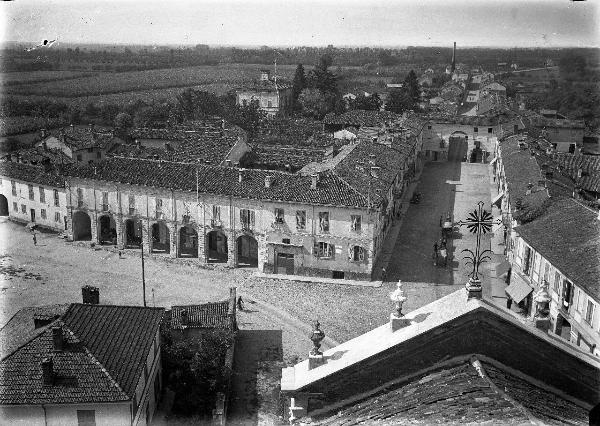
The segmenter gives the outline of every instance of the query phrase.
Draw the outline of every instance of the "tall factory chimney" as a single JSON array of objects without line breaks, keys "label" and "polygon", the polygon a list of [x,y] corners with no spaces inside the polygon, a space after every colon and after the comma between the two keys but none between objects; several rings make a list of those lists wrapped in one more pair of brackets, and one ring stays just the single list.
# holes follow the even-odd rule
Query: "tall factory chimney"
[{"label": "tall factory chimney", "polygon": [[452,58],[451,70],[453,74],[454,70],[455,72],[456,62],[456,42],[454,42]]}]

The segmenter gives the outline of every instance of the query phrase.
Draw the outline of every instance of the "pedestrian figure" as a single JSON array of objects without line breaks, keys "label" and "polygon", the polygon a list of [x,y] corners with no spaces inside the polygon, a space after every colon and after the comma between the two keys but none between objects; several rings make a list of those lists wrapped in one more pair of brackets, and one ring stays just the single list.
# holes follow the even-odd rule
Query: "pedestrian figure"
[{"label": "pedestrian figure", "polygon": [[507,298],[507,309],[509,309],[510,311],[512,304],[512,300],[509,296],[509,298]]},{"label": "pedestrian figure", "polygon": [[507,239],[507,228],[508,227],[504,226],[503,237],[504,244],[506,247]]},{"label": "pedestrian figure", "polygon": [[385,268],[382,268],[381,277],[382,282],[388,281],[387,280],[387,272]]},{"label": "pedestrian figure", "polygon": [[238,310],[242,311],[244,310],[244,306],[242,298],[242,296],[239,296],[237,302],[237,304]]},{"label": "pedestrian figure", "polygon": [[442,228],[443,224],[443,218],[444,217],[440,216],[439,225],[440,228]]},{"label": "pedestrian figure", "polygon": [[440,255],[442,258],[444,263],[443,264],[444,267],[448,266],[447,265],[447,251],[445,246],[444,244],[440,250]]},{"label": "pedestrian figure", "polygon": [[437,266],[438,262],[438,246],[437,242],[438,241],[434,242],[433,251],[434,249],[433,257],[434,261],[434,265]]},{"label": "pedestrian figure", "polygon": [[33,240],[34,246],[37,246],[37,238],[35,232],[33,234]]},{"label": "pedestrian figure", "polygon": [[122,252],[120,251],[118,251],[119,259],[122,259]]}]

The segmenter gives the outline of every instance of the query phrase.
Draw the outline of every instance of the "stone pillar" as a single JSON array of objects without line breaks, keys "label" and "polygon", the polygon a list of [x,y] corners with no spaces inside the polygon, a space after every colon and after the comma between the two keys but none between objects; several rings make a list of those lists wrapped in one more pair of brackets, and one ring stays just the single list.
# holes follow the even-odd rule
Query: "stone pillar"
[{"label": "stone pillar", "polygon": [[148,221],[141,219],[140,219],[142,226],[142,250],[143,248],[145,254],[149,254],[151,249],[150,234],[149,225]]},{"label": "stone pillar", "polygon": [[119,216],[115,216],[115,227],[117,235],[117,248],[121,251],[124,247],[124,224],[122,215],[117,215]]},{"label": "stone pillar", "polygon": [[258,245],[258,272],[264,272],[264,267],[268,260],[267,239],[266,235],[262,235],[256,237]]},{"label": "stone pillar", "polygon": [[224,231],[227,237],[228,262],[227,263],[229,267],[237,267],[237,234],[233,231]]},{"label": "stone pillar", "polygon": [[67,231],[66,229],[67,235],[67,240],[72,242],[73,238],[73,213],[71,208],[67,207]]},{"label": "stone pillar", "polygon": [[85,212],[90,216],[91,222],[91,242],[93,242],[97,244],[99,244],[98,228],[98,223],[97,216],[96,212]]},{"label": "stone pillar", "polygon": [[482,299],[482,290],[481,281],[470,278],[465,287],[468,293],[468,299]]},{"label": "stone pillar", "polygon": [[169,232],[169,237],[170,251],[169,256],[172,258],[176,258],[177,256],[178,232],[177,225],[174,221],[174,223],[167,224],[167,225]]},{"label": "stone pillar", "polygon": [[206,263],[206,237],[207,231],[206,231],[204,226],[198,226],[197,230],[198,236],[198,261],[201,263]]}]

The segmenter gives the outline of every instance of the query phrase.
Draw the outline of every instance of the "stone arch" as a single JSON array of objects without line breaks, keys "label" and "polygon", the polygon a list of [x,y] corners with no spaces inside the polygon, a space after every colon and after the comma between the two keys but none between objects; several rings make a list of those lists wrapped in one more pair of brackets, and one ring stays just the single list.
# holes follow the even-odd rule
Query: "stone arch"
[{"label": "stone arch", "polygon": [[124,221],[123,238],[123,243],[126,248],[141,248],[142,244],[142,227],[141,220],[136,218],[129,218]]},{"label": "stone arch", "polygon": [[206,239],[206,245],[207,250],[206,252],[208,262],[221,263],[226,263],[228,260],[228,252],[227,237],[225,233],[221,230],[212,230],[207,234]]},{"label": "stone arch", "polygon": [[116,224],[114,218],[110,215],[101,215],[98,219],[98,243],[106,245],[117,245],[117,237]]},{"label": "stone arch", "polygon": [[160,221],[153,224],[151,231],[151,237],[152,245],[151,249],[153,253],[163,253],[170,254],[170,230],[165,222]]},{"label": "stone arch", "polygon": [[448,157],[448,161],[462,161],[466,158],[468,150],[468,136],[464,131],[457,130],[450,134],[449,138]]},{"label": "stone arch", "polygon": [[0,194],[0,216],[8,216],[9,214],[8,200],[7,199],[4,195]]},{"label": "stone arch", "polygon": [[198,257],[198,235],[196,230],[194,226],[190,224],[181,227],[179,231],[179,244],[178,257]]},{"label": "stone arch", "polygon": [[250,235],[244,234],[237,238],[236,242],[238,259],[237,260],[238,266],[243,266],[258,267],[258,243],[256,239]]},{"label": "stone arch", "polygon": [[86,212],[82,211],[76,211],[73,215],[72,219],[73,233],[73,241],[90,241],[92,237],[91,226],[91,220],[89,216]]}]

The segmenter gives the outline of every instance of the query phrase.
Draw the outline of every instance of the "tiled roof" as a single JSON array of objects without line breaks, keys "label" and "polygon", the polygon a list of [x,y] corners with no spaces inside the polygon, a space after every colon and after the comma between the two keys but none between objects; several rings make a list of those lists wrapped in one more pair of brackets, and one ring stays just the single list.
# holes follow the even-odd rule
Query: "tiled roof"
[{"label": "tiled roof", "polygon": [[64,140],[66,144],[71,146],[78,150],[94,147],[102,149],[106,149],[117,143],[122,143],[123,141],[119,138],[115,137],[112,132],[98,131],[87,128],[82,128],[75,127],[71,128],[61,129],[50,132],[50,136],[54,137],[60,140]]},{"label": "tiled roof", "polygon": [[[530,150],[519,146],[519,139],[523,137],[517,135],[506,138],[500,142],[502,161],[503,166],[509,193],[512,201],[510,206],[514,209],[519,207],[517,200],[521,199],[521,205],[531,210],[539,208],[549,196],[545,188],[538,187],[538,182],[543,179],[540,168],[534,156],[532,156]],[[533,188],[529,190],[528,185],[533,184]]]},{"label": "tiled roof", "polygon": [[392,112],[384,111],[351,110],[339,115],[332,113],[326,115],[323,120],[323,124],[349,126],[379,126],[387,122],[395,120],[399,120],[401,116]]},{"label": "tiled roof", "polygon": [[236,88],[236,91],[275,91],[280,90],[289,89],[293,87],[290,83],[284,80],[279,79],[276,84],[274,80],[265,80],[255,81],[251,83],[246,84],[240,87]]},{"label": "tiled roof", "polygon": [[549,207],[544,215],[527,224],[519,226],[515,229],[531,246],[577,285],[585,289],[588,294],[600,302],[600,237],[600,220],[598,220],[598,213],[582,205],[573,199],[564,198],[555,200]]},{"label": "tiled roof", "polygon": [[[239,198],[340,206],[367,207],[367,199],[350,187],[341,179],[331,172],[321,174],[317,188],[311,190],[311,177],[275,171],[248,169],[242,170],[243,180],[239,182],[239,170],[235,168],[159,161],[118,158],[114,157],[97,163],[93,166],[71,166],[65,170],[68,176],[114,182],[192,192],[196,191],[196,176],[198,176],[198,189],[200,193],[224,195]],[[272,184],[270,188],[265,187],[265,176],[272,176]]]},{"label": "tiled roof", "polygon": [[489,363],[479,363],[486,377],[481,376],[473,365],[465,363],[453,367],[449,367],[414,378],[408,382],[390,387],[376,395],[361,400],[339,410],[336,414],[326,418],[315,418],[313,424],[334,426],[335,425],[345,426],[375,423],[379,425],[488,423],[493,424],[530,424],[531,417],[541,421],[545,424],[587,424],[587,410],[525,380],[517,377]]},{"label": "tiled roof", "polygon": [[277,167],[284,167],[288,163],[293,171],[301,168],[314,161],[322,161],[325,157],[327,148],[321,147],[299,147],[292,145],[277,145],[257,144],[252,147],[254,158],[252,162],[256,166],[264,168]]},{"label": "tiled roof", "polygon": [[[375,205],[386,196],[389,189],[393,184],[396,176],[399,172],[408,156],[411,147],[407,144],[394,148],[378,143],[364,140],[357,145],[334,167],[334,172],[365,197],[370,198]],[[371,172],[372,165],[380,168],[375,175]]]},{"label": "tiled roof", "polygon": [[81,342],[94,356],[127,395],[133,397],[137,383],[144,370],[148,354],[150,352],[164,312],[164,308],[147,308],[128,306],[95,305],[83,304],[73,304],[62,318],[66,326],[79,338]]},{"label": "tiled roof", "polygon": [[59,317],[64,314],[70,305],[68,304],[61,304],[57,305],[50,305],[38,307],[26,307],[19,310],[0,331],[0,360],[28,341],[34,336],[42,332],[46,328],[42,327],[35,329],[34,318],[40,319],[44,319],[48,322],[52,322]]},{"label": "tiled roof", "polygon": [[[130,400],[132,396],[124,391],[97,358],[68,326],[58,320],[52,325],[61,327],[65,342],[64,350],[56,352],[53,348],[53,332],[51,328],[46,328],[38,335],[0,362],[0,404],[7,405],[24,404],[114,402]],[[42,378],[41,361],[46,358],[51,358],[53,364],[54,380],[52,385],[44,385]]]},{"label": "tiled roof", "polygon": [[48,160],[52,163],[59,164],[64,164],[73,162],[73,160],[62,151],[58,149],[46,149],[40,146],[30,148],[26,148],[10,152],[4,156],[9,162],[11,157],[13,158],[18,157],[18,162],[35,165],[41,165],[44,161]]},{"label": "tiled roof", "polygon": [[568,128],[583,129],[585,128],[584,121],[582,120],[558,119],[545,118],[541,121],[540,125],[547,127]]},{"label": "tiled roof", "polygon": [[[580,155],[567,153],[556,153],[552,156],[552,160],[561,168],[562,172],[566,174],[573,179],[576,185],[585,190],[593,192],[600,192],[600,157],[584,155]],[[580,168],[582,172],[582,176],[578,179],[577,175]]]},{"label": "tiled roof", "polygon": [[0,161],[0,176],[24,182],[58,188],[63,188],[65,184],[64,176],[55,173],[45,172],[43,167],[12,162]]},{"label": "tiled roof", "polygon": [[[229,301],[209,303],[199,305],[172,306],[170,325],[172,329],[182,329],[185,324],[185,328],[217,328],[228,329],[230,326],[230,318],[228,314],[229,310]],[[182,323],[182,313],[187,311],[187,323]]]}]

